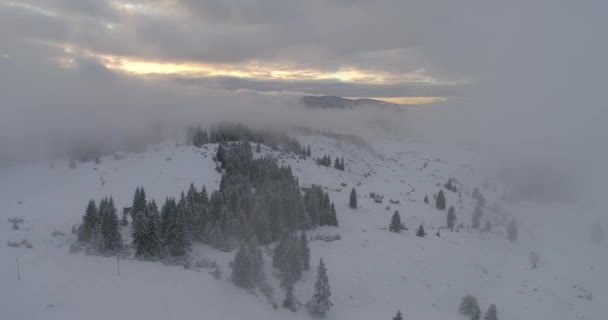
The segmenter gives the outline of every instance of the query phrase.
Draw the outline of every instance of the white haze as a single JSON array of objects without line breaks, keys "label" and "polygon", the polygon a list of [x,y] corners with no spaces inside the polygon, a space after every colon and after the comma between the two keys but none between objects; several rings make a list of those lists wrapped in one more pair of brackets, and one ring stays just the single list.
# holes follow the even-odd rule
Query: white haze
[{"label": "white haze", "polygon": [[[182,85],[171,80],[152,77],[137,77],[115,73],[84,57],[77,60],[70,69],[61,68],[41,54],[50,48],[21,37],[18,30],[1,32],[6,56],[0,58],[0,151],[0,159],[30,159],[49,155],[73,141],[84,140],[120,141],[158,123],[162,124],[167,136],[176,136],[185,125],[198,122],[207,123],[226,120],[249,123],[259,127],[300,125],[376,136],[380,127],[402,130],[417,137],[483,147],[489,160],[520,172],[538,172],[538,168],[556,177],[548,181],[566,181],[574,195],[581,196],[599,216],[602,185],[608,180],[605,166],[607,155],[604,139],[608,136],[604,122],[608,114],[603,90],[607,69],[605,58],[608,52],[602,33],[608,26],[604,15],[608,5],[602,1],[517,1],[495,2],[468,0],[455,3],[450,1],[379,2],[370,19],[382,19],[382,13],[402,12],[403,44],[416,51],[428,70],[470,81],[469,95],[428,106],[420,106],[399,114],[372,110],[349,111],[305,110],[298,105],[296,95],[279,92],[265,93],[244,90],[230,91]],[[399,33],[394,30],[387,30],[386,42]],[[526,179],[534,180],[535,176],[525,175]],[[352,6],[366,6],[355,1]],[[361,37],[360,42],[374,41]],[[518,176],[507,173],[507,178]],[[332,22],[339,27],[340,20]]]}]

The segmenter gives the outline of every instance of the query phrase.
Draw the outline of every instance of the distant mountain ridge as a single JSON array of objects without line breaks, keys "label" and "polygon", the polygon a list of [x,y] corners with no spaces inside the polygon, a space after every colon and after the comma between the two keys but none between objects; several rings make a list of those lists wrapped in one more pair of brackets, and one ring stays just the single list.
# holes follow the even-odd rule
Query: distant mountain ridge
[{"label": "distant mountain ridge", "polygon": [[301,103],[310,108],[320,108],[325,109],[329,108],[344,109],[351,109],[356,107],[365,106],[387,107],[391,107],[400,106],[400,105],[383,101],[371,99],[350,99],[337,96],[303,96],[301,99]]}]

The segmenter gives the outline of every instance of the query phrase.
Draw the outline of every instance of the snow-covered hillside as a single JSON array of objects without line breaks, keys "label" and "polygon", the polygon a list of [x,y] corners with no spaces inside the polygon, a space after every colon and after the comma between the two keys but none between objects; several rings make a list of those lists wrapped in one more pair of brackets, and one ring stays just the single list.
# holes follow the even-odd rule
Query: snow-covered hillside
[{"label": "snow-covered hillside", "polygon": [[[400,309],[406,319],[467,319],[457,313],[460,299],[468,293],[478,296],[483,312],[492,302],[497,305],[500,319],[602,319],[606,318],[608,254],[605,245],[592,245],[588,240],[589,220],[586,213],[571,205],[514,204],[501,200],[502,185],[480,174],[474,152],[432,143],[393,138],[374,145],[375,154],[353,145],[316,135],[296,136],[302,144],[311,146],[313,158],[327,155],[345,157],[346,171],[317,165],[313,159],[302,160],[290,154],[275,152],[264,146],[262,154],[272,153],[284,165],[290,165],[302,186],[323,185],[336,205],[340,227],[320,227],[308,233],[314,240],[317,235],[340,235],[340,240],[329,242],[318,240],[310,241],[313,271],[308,271],[296,285],[296,299],[303,304],[311,298],[314,281],[314,268],[321,257],[327,263],[333,306],[327,319],[390,319]],[[216,280],[204,269],[198,270],[128,259],[121,259],[119,277],[116,258],[70,253],[71,227],[80,223],[88,200],[112,195],[119,211],[130,205],[136,187],[145,186],[148,197],[160,202],[168,196],[177,196],[193,182],[199,188],[205,185],[209,191],[217,190],[221,176],[212,158],[218,145],[209,144],[200,149],[189,146],[166,144],[150,147],[147,153],[129,154],[125,159],[103,158],[99,164],[85,163],[72,170],[64,163],[30,165],[0,169],[0,198],[2,222],[0,228],[0,319],[310,319],[303,306],[295,313],[280,307],[276,310],[260,292],[237,288],[230,281],[230,264],[235,252],[224,252],[196,243],[191,256],[217,261],[223,273],[222,279]],[[459,224],[470,225],[475,202],[471,195],[477,186],[486,196],[486,217],[494,222],[493,232],[483,234],[465,227],[458,232],[436,229],[446,227],[446,211],[435,209],[433,196],[442,188],[446,194],[448,207],[454,206]],[[515,243],[508,241],[503,223],[514,217],[518,220],[519,236]],[[394,210],[399,211],[407,231],[395,234],[387,230]],[[266,256],[265,268],[275,292],[275,300],[280,301],[282,294],[274,277],[270,258]],[[538,268],[533,269],[528,261],[530,251],[540,252],[541,258]],[[349,194],[354,186],[358,194],[358,209],[348,208]],[[28,240],[34,248],[5,246],[4,242]],[[12,230],[9,217],[21,217],[25,220],[19,230]],[[443,186],[451,177],[457,181],[458,192],[447,191]],[[415,236],[416,230],[422,223],[428,234],[423,238]],[[376,203],[370,196],[371,192],[382,195],[383,203]],[[17,280],[17,257],[19,261],[21,279]],[[431,204],[422,202],[427,194]]]}]

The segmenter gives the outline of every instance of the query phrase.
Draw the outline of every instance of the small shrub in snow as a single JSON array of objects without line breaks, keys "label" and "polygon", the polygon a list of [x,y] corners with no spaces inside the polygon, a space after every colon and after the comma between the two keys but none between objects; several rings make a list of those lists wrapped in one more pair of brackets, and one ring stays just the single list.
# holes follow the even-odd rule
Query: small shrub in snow
[{"label": "small shrub in snow", "polygon": [[66,234],[61,231],[55,230],[51,233],[52,237],[62,236],[66,236],[64,235]]},{"label": "small shrub in snow", "polygon": [[24,219],[19,217],[11,217],[13,218],[9,218],[8,221],[13,224],[12,229],[15,230],[19,230],[19,225],[23,223],[24,221]]},{"label": "small shrub in snow", "polygon": [[24,239],[22,241],[21,239],[20,245],[30,249],[34,247],[33,246],[28,240]]},{"label": "small shrub in snow", "polygon": [[7,246],[17,248],[20,246],[19,242],[15,241],[8,240],[7,242]]},{"label": "small shrub in snow", "polygon": [[214,278],[218,280],[221,279],[222,275],[221,269],[220,268],[216,266],[213,270],[209,272]]},{"label": "small shrub in snow", "polygon": [[342,239],[340,235],[316,235],[315,238],[315,240],[321,240],[326,242],[330,242]]},{"label": "small shrub in snow", "polygon": [[532,266],[533,269],[537,268],[537,266],[540,261],[540,255],[539,253],[535,251],[531,251],[529,254],[529,261]]}]

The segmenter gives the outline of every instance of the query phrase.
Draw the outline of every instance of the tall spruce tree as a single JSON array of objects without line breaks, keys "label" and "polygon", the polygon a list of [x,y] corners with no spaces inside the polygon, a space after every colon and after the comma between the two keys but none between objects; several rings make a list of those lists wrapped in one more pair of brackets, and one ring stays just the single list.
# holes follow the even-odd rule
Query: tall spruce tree
[{"label": "tall spruce tree", "polygon": [[304,231],[301,233],[300,242],[300,250],[301,260],[302,270],[306,271],[310,269],[310,250],[307,237],[305,232]]},{"label": "tall spruce tree", "polygon": [[391,222],[389,226],[389,231],[393,232],[397,232],[397,233],[401,232],[402,227],[401,224],[401,219],[398,211],[395,211],[392,217]]},{"label": "tall spruce tree", "polygon": [[428,195],[425,195],[424,200],[424,201],[427,205],[429,202]]},{"label": "tall spruce tree", "polygon": [[483,209],[481,204],[482,203],[478,201],[476,204],[472,217],[472,228],[475,229],[479,229],[480,227],[481,219],[483,215]]},{"label": "tall spruce tree", "polygon": [[331,295],[329,281],[327,275],[327,271],[324,263],[321,258],[317,270],[317,275],[314,287],[314,293],[312,299],[308,302],[306,306],[308,310],[313,316],[321,318],[325,316],[333,304],[330,300]]},{"label": "tall spruce tree", "polygon": [[403,320],[402,314],[401,314],[400,310],[399,310],[396,315],[391,319],[394,320]]},{"label": "tall spruce tree", "polygon": [[456,223],[456,217],[455,210],[453,206],[450,206],[447,213],[447,228],[451,231],[453,231],[454,228]]},{"label": "tall spruce tree", "polygon": [[285,295],[283,302],[283,307],[284,307],[294,312],[297,311],[296,302],[294,294],[294,281],[287,276],[282,274],[280,278],[280,288],[284,291]]},{"label": "tall spruce tree", "polygon": [[477,298],[470,294],[463,297],[461,303],[459,307],[459,311],[461,314],[477,320],[479,319],[481,313],[479,305]]},{"label": "tall spruce tree", "polygon": [[357,196],[356,189],[354,188],[352,188],[350,195],[349,207],[352,209],[356,209],[357,207]]},{"label": "tall spruce tree", "polygon": [[119,228],[119,221],[113,199],[109,198],[110,199],[105,199],[103,209],[100,204],[101,228],[101,232],[103,236],[104,240],[104,247],[105,251],[110,252],[114,252],[122,248],[122,239]]},{"label": "tall spruce tree", "polygon": [[78,237],[79,241],[87,243],[90,241],[95,227],[100,223],[96,205],[94,200],[90,200],[88,203],[85,214],[83,217],[83,222]]},{"label": "tall spruce tree", "polygon": [[484,317],[484,320],[498,320],[497,315],[497,309],[495,304],[491,304],[489,308],[487,310]]},{"label": "tall spruce tree", "polygon": [[441,210],[445,210],[446,206],[446,199],[443,190],[440,190],[437,196],[436,201],[436,207]]},{"label": "tall spruce tree", "polygon": [[252,288],[254,285],[254,268],[252,260],[250,255],[246,247],[243,244],[236,253],[235,256],[232,267],[232,272],[231,279],[234,284],[239,287],[244,288]]}]

